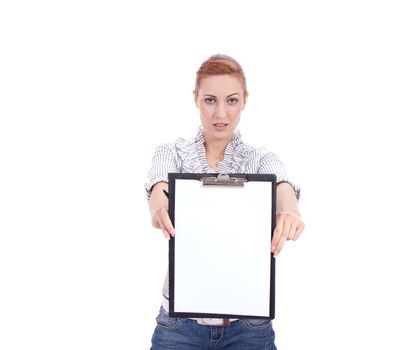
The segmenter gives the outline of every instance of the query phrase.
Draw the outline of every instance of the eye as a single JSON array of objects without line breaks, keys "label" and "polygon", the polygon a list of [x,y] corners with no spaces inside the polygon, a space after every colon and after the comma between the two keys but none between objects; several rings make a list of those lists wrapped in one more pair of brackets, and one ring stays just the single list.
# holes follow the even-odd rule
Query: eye
[{"label": "eye", "polygon": [[208,104],[214,104],[216,102],[215,98],[209,97],[207,97],[203,100]]},{"label": "eye", "polygon": [[227,101],[227,103],[231,105],[235,104],[239,102],[239,99],[237,98],[229,98]]}]

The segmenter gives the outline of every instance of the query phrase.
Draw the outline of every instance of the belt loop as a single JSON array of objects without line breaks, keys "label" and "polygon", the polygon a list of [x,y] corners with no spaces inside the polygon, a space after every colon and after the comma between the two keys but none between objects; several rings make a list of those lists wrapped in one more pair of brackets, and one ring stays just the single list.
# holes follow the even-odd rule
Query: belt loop
[{"label": "belt loop", "polygon": [[226,327],[230,326],[230,319],[228,318],[224,318],[223,321],[223,326]]}]

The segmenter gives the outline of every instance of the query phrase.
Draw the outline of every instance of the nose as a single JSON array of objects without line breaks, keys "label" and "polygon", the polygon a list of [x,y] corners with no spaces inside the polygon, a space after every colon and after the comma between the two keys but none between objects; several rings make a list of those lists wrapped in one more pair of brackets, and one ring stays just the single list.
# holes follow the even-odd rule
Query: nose
[{"label": "nose", "polygon": [[215,115],[217,117],[221,118],[225,118],[227,113],[226,112],[226,107],[223,101],[219,101],[216,106]]}]

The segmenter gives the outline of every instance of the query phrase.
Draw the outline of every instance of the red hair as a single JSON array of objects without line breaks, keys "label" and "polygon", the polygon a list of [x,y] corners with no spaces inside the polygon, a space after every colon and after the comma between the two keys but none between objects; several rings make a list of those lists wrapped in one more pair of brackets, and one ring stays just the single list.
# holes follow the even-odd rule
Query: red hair
[{"label": "red hair", "polygon": [[206,60],[202,63],[199,69],[196,73],[196,81],[195,88],[194,92],[197,93],[199,88],[200,83],[202,78],[207,76],[216,75],[221,75],[228,74],[237,76],[242,82],[245,96],[247,95],[246,78],[243,70],[240,64],[233,58],[229,56],[220,54],[217,54],[212,56]]}]

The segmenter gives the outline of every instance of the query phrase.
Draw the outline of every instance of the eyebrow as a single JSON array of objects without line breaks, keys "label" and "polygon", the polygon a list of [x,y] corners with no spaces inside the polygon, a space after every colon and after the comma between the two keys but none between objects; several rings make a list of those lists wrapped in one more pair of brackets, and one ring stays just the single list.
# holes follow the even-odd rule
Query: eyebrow
[{"label": "eyebrow", "polygon": [[[209,94],[204,94],[203,96],[211,97],[217,99],[217,97],[213,95]],[[235,95],[239,95],[239,93],[234,93],[229,95],[225,98],[229,98]]]},{"label": "eyebrow", "polygon": [[227,98],[231,97],[235,95],[239,95],[239,93],[234,93],[229,95],[228,94]]}]

